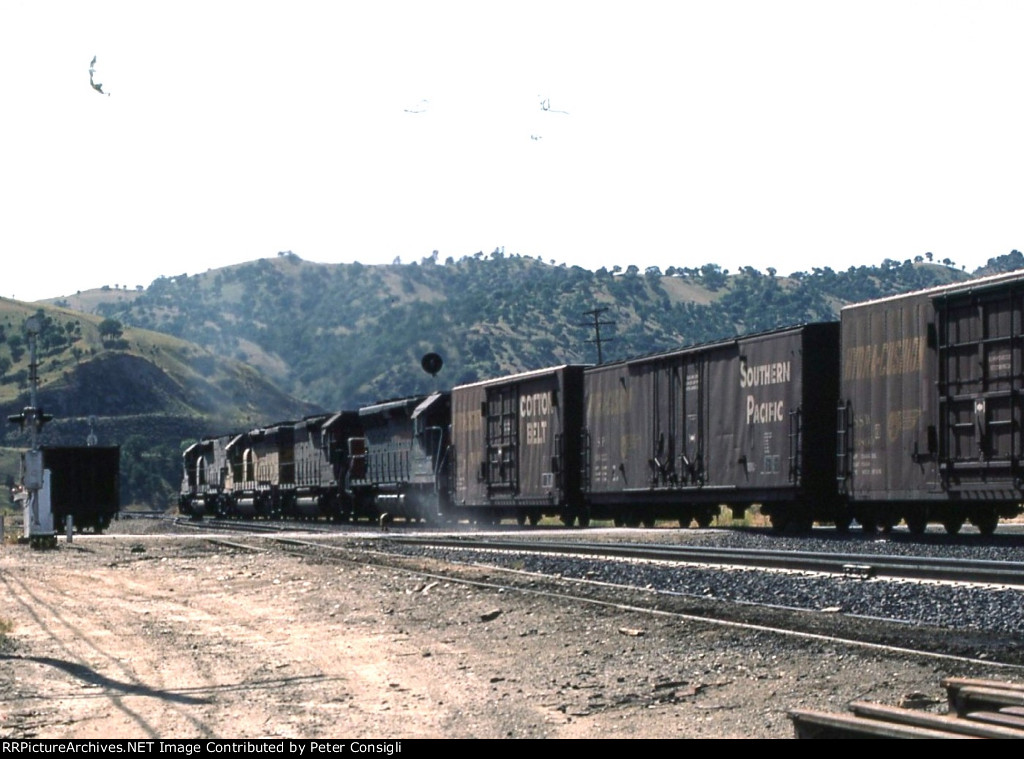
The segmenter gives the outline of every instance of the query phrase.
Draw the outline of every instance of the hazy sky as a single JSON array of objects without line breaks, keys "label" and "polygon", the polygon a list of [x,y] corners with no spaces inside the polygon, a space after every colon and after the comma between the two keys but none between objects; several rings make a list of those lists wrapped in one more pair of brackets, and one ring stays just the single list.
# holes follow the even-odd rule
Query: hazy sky
[{"label": "hazy sky", "polygon": [[[32,300],[106,285],[147,285],[158,276],[196,272],[291,251],[312,262],[415,262],[437,250],[442,260],[505,246],[504,251],[593,268],[617,265],[773,267],[783,274],[825,265],[840,269],[930,253],[971,269],[1024,244],[1024,130],[1021,116],[1024,2],[722,0],[645,2],[440,2],[436,1],[140,2],[3,1],[0,5],[0,47],[4,52],[3,152],[0,161],[0,242],[4,263],[0,295]],[[89,63],[96,55],[95,77],[109,97],[90,87]]]}]

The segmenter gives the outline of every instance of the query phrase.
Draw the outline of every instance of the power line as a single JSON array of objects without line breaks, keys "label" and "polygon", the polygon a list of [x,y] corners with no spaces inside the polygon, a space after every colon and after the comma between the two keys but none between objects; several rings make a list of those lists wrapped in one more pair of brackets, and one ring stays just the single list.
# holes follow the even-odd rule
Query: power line
[{"label": "power line", "polygon": [[613,339],[605,338],[602,342],[601,331],[601,326],[615,326],[615,321],[602,321],[599,319],[600,315],[608,311],[610,307],[601,307],[589,311],[583,312],[585,316],[592,316],[592,322],[582,323],[578,326],[593,326],[595,333],[595,338],[587,341],[596,343],[598,358],[598,364],[603,364],[603,355],[602,346],[603,342],[611,342]]}]

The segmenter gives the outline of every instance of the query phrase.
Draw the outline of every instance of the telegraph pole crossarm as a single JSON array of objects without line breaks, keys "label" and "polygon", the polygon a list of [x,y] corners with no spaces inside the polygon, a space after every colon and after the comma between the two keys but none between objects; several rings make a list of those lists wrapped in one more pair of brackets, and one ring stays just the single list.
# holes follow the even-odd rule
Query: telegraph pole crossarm
[{"label": "telegraph pole crossarm", "polygon": [[598,358],[598,365],[603,364],[603,352],[602,348],[603,342],[611,342],[613,339],[607,338],[602,340],[601,331],[601,326],[614,326],[616,322],[610,321],[603,321],[599,319],[601,315],[609,310],[608,306],[596,308],[583,313],[586,316],[592,317],[592,322],[582,323],[578,326],[592,326],[595,332],[595,339],[586,341],[596,343]]}]

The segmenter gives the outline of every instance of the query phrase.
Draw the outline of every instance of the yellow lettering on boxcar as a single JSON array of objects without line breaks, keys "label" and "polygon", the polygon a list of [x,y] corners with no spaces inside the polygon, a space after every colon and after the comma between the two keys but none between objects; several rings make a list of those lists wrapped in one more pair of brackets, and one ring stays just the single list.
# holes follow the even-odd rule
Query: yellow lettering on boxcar
[{"label": "yellow lettering on boxcar", "polygon": [[910,338],[883,342],[875,345],[854,346],[846,349],[844,357],[844,379],[849,380],[865,379],[913,373],[921,370],[926,343],[921,337]]}]

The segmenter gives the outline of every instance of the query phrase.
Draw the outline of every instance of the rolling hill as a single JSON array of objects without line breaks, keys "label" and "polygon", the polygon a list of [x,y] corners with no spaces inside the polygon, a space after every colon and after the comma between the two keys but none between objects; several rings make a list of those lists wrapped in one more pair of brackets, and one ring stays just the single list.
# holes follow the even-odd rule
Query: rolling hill
[{"label": "rolling hill", "polygon": [[[41,326],[37,339],[38,405],[55,418],[43,428],[42,443],[50,445],[84,445],[91,432],[100,444],[123,446],[122,496],[128,500],[168,505],[180,478],[180,453],[183,446],[212,429],[245,429],[261,423],[267,415],[278,419],[297,418],[315,411],[317,406],[292,399],[250,366],[172,336],[120,325],[93,315],[62,308],[0,299],[0,411],[7,415],[18,414],[29,402],[29,346],[23,327],[26,317],[37,315]],[[0,457],[0,475],[8,482],[16,474],[17,458],[10,450],[28,446],[28,435],[14,424],[5,424],[0,439],[7,452]]]}]

